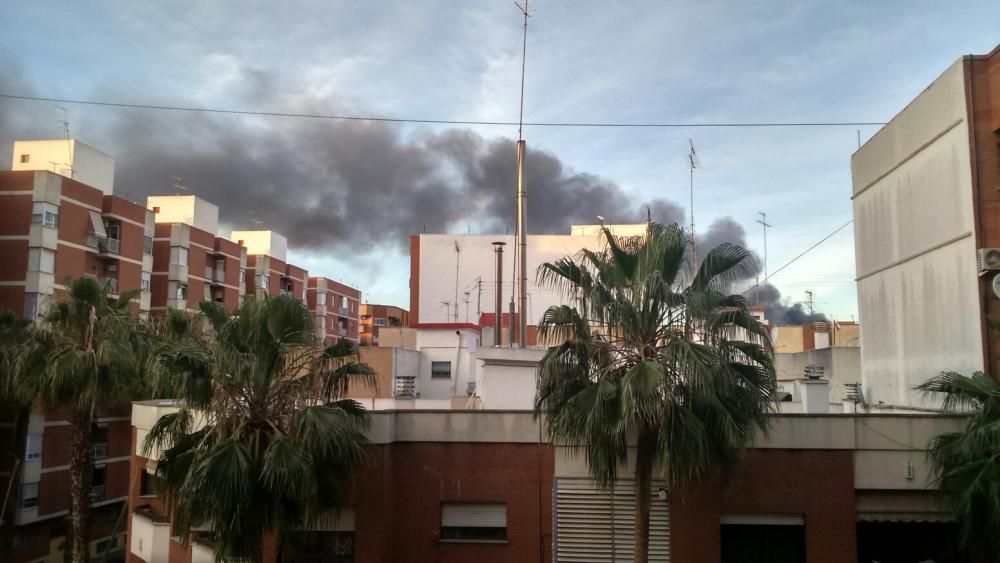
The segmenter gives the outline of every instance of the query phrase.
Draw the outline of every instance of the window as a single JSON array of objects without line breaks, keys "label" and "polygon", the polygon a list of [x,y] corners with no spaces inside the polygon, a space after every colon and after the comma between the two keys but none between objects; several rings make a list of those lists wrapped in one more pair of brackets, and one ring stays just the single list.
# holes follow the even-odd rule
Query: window
[{"label": "window", "polygon": [[44,202],[33,202],[32,216],[31,223],[36,224],[51,228],[58,228],[58,206]]},{"label": "window", "polygon": [[484,541],[505,542],[507,538],[507,512],[505,504],[467,503],[444,503],[441,507],[441,540],[464,541]]},{"label": "window", "polygon": [[107,467],[102,465],[98,467],[94,467],[92,475],[92,487],[90,497],[92,502],[104,500],[105,496],[105,488],[107,476]]},{"label": "window", "polygon": [[20,163],[24,164],[30,162],[30,155],[28,154],[21,154],[20,157]]},{"label": "window", "polygon": [[341,308],[345,310],[348,306],[348,300],[346,296],[342,296],[341,299]]},{"label": "window", "polygon": [[177,286],[176,299],[187,299],[187,291],[188,287],[187,284],[178,283]]},{"label": "window", "polygon": [[33,508],[37,506],[38,496],[38,482],[34,482],[32,483],[23,483],[21,487],[20,496],[20,501],[19,505],[21,509]]},{"label": "window", "polygon": [[434,379],[451,379],[451,361],[431,361],[431,377]]},{"label": "window", "polygon": [[143,250],[145,255],[153,255],[153,237],[146,235],[144,237]]},{"label": "window", "polygon": [[316,316],[315,321],[317,330],[320,334],[325,335],[326,329],[326,325],[325,320],[327,319],[323,316]]},{"label": "window", "polygon": [[151,272],[142,272],[141,275],[140,289],[144,292],[149,292],[150,290],[151,276]]},{"label": "window", "polygon": [[43,435],[41,434],[28,434],[26,438],[25,455],[25,460],[34,460],[41,459]]},{"label": "window", "polygon": [[257,286],[262,289],[269,289],[269,275],[265,274],[261,274],[257,276]]},{"label": "window", "polygon": [[212,301],[211,287],[209,284],[205,283],[204,285],[203,283],[204,293],[204,301]]},{"label": "window", "polygon": [[170,261],[175,264],[179,264],[182,266],[187,266],[187,249],[178,246],[173,249],[170,253],[173,260]]},{"label": "window", "polygon": [[375,318],[373,321],[374,326],[382,327],[386,326],[386,320],[383,318]]},{"label": "window", "polygon": [[55,252],[51,250],[40,248],[34,248],[29,250],[28,271],[48,273],[54,273]]},{"label": "window", "polygon": [[317,305],[321,306],[325,306],[327,301],[327,297],[326,293],[318,293],[317,296]]},{"label": "window", "polygon": [[160,480],[156,475],[148,473],[147,471],[143,471],[141,476],[140,487],[140,496],[157,496],[160,484]]},{"label": "window", "polygon": [[28,318],[39,318],[44,317],[46,301],[46,297],[38,293],[25,293],[24,315]]}]

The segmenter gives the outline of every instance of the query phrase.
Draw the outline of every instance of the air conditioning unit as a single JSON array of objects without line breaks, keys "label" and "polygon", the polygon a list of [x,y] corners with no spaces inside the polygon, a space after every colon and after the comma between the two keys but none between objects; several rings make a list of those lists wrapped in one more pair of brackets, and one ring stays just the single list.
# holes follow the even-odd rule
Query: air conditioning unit
[{"label": "air conditioning unit", "polygon": [[979,272],[982,273],[994,270],[1000,270],[1000,248],[982,248],[977,250],[977,267]]}]

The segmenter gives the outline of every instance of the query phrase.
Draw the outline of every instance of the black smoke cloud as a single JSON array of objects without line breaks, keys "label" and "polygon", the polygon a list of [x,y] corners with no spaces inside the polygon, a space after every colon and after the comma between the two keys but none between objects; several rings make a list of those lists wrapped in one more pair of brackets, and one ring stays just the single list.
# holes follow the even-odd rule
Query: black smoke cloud
[{"label": "black smoke cloud", "polygon": [[[113,154],[117,159],[116,192],[135,199],[172,192],[173,177],[180,177],[191,192],[219,206],[222,222],[237,228],[269,227],[286,235],[292,246],[318,252],[358,257],[381,245],[404,249],[409,235],[418,232],[512,232],[515,209],[515,141],[506,137],[486,137],[466,129],[450,129],[432,132],[384,122],[255,117],[187,112],[159,112],[138,110],[100,111],[88,106],[71,107],[70,119],[79,138]],[[684,208],[662,197],[638,206],[614,181],[591,173],[571,170],[557,156],[529,145],[527,156],[528,217],[531,233],[566,233],[573,223],[591,224],[601,214],[610,223],[640,222],[649,217],[661,223],[685,223]],[[283,97],[272,74],[245,66],[230,95],[234,106],[278,108],[287,113],[362,113],[356,108],[335,106],[309,93]],[[61,132],[57,122],[62,112],[42,104],[0,100],[0,165],[5,164],[13,138],[54,138]],[[747,247],[744,229],[729,217],[714,221],[697,239],[698,248],[711,248],[725,241]],[[30,87],[14,69],[0,68],[0,91],[32,94]],[[783,312],[780,296],[775,288],[764,302]],[[760,269],[756,260],[745,278],[751,281]]]}]

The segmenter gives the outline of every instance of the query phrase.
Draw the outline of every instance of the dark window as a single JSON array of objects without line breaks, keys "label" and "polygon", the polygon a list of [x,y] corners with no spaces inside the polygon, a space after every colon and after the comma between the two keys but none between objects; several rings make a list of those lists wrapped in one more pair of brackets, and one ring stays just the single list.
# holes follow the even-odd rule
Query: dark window
[{"label": "dark window", "polygon": [[804,525],[731,524],[722,524],[721,529],[721,563],[801,563],[806,561],[805,552]]},{"label": "dark window", "polygon": [[23,163],[29,163],[30,159],[30,155],[28,154],[24,154],[20,155],[20,162]]},{"label": "dark window", "polygon": [[506,505],[499,503],[444,503],[441,507],[441,540],[464,541],[507,541],[507,522]]},{"label": "dark window", "polygon": [[160,480],[157,476],[144,471],[141,473],[140,490],[140,496],[157,496],[160,484]]},{"label": "dark window", "polygon": [[153,251],[153,237],[149,236],[144,236],[144,255],[152,255]]},{"label": "dark window", "polygon": [[431,364],[431,377],[435,379],[451,379],[451,361],[433,361]]},{"label": "dark window", "polygon": [[354,532],[311,531],[309,532],[293,532],[291,537],[284,547],[283,563],[354,563]]}]

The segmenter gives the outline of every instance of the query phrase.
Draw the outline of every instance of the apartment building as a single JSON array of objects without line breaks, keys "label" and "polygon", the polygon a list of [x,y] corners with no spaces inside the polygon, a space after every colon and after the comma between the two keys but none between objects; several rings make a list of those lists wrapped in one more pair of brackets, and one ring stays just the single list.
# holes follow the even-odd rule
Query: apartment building
[{"label": "apartment building", "polygon": [[989,54],[965,56],[955,62],[851,157],[858,301],[862,333],[862,379],[868,403],[885,406],[936,408],[939,404],[914,388],[945,370],[967,374],[981,370],[999,376],[997,361],[1000,356],[1000,333],[990,328],[990,322],[1000,311],[1000,190],[1000,79],[1000,45]]},{"label": "apartment building", "polygon": [[339,339],[346,339],[358,344],[361,319],[361,291],[325,277],[309,277],[306,290],[306,302],[314,314],[317,337],[326,342],[333,342]]},{"label": "apartment building", "polygon": [[409,326],[409,311],[398,306],[365,303],[361,305],[360,332],[360,342],[362,346],[377,346],[379,341],[379,332],[383,327],[398,328],[404,328]]},{"label": "apartment building", "polygon": [[306,269],[287,263],[287,238],[273,231],[267,230],[257,230],[255,231],[232,231],[230,239],[246,249],[247,256],[245,278],[246,295],[260,297],[267,295],[291,295],[305,301],[308,276]]},{"label": "apartment building", "polygon": [[244,281],[247,262],[247,251],[237,243],[218,235],[218,207],[196,196],[150,196],[146,201],[155,218],[155,236],[153,240],[152,305],[154,311],[173,309],[185,311],[197,311],[199,302],[210,301],[221,303],[228,310],[234,310],[240,303],[245,291]]},{"label": "apartment building", "polygon": [[[141,291],[131,306],[141,315],[151,309],[150,276],[153,269],[152,245],[154,230],[153,216],[144,205],[113,195],[114,159],[76,140],[14,142],[13,171],[0,171],[0,306],[32,318],[40,318],[65,289],[65,280],[88,275],[105,280],[115,294],[137,289]],[[20,418],[14,413],[0,413],[0,442],[4,446],[0,462],[0,480],[4,497],[3,525],[10,534],[11,543],[0,547],[0,561],[61,561],[69,507],[69,476],[70,412],[58,409],[45,412],[33,411]],[[121,529],[114,531],[128,487],[129,405],[101,406],[96,414],[93,430],[95,467],[93,484],[92,549],[95,555],[120,539]]]},{"label": "apartment building", "polygon": [[[583,456],[548,440],[539,419],[525,411],[385,411],[374,412],[368,434],[373,446],[369,466],[357,475],[350,504],[322,528],[305,531],[284,546],[283,561],[335,561],[339,563],[469,562],[506,562],[547,563],[631,561],[634,529],[633,456],[625,463],[612,491],[598,488],[588,474]],[[809,562],[958,560],[948,509],[934,492],[925,447],[933,436],[960,428],[960,418],[926,415],[777,415],[770,430],[726,476],[710,477],[695,486],[669,488],[655,479],[651,493],[650,562],[733,563],[748,560]],[[153,477],[158,453],[148,460],[138,449],[153,423],[178,407],[167,400],[138,403],[133,408],[133,445],[129,499],[127,562],[212,562],[211,547],[196,535],[186,545],[177,539],[168,510],[156,493]],[[276,545],[265,543],[264,562],[277,563]]]}]

